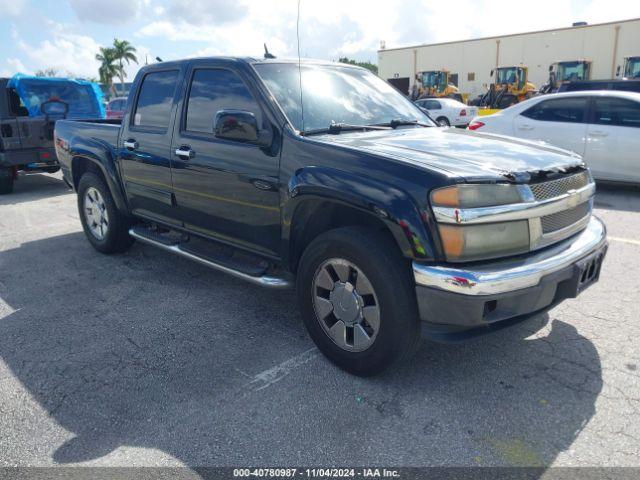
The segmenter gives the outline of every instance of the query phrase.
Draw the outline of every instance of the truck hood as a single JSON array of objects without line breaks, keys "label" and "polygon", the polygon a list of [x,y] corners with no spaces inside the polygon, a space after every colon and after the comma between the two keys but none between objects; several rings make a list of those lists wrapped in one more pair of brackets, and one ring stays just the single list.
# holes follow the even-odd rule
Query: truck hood
[{"label": "truck hood", "polygon": [[438,170],[451,176],[469,179],[504,177],[515,181],[525,172],[532,174],[543,172],[560,171],[584,164],[581,157],[577,154],[541,143],[522,140],[510,137],[451,128],[437,128],[401,128],[390,131],[348,132],[337,135],[324,135],[315,139],[325,142],[389,157],[403,162]]}]

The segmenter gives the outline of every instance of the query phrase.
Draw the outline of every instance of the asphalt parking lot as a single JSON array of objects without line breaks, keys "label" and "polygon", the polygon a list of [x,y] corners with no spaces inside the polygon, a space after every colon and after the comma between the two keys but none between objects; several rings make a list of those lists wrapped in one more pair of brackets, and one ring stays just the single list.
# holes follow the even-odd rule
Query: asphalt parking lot
[{"label": "asphalt parking lot", "polygon": [[610,250],[598,284],[540,318],[471,342],[449,345],[426,342],[414,360],[403,368],[373,379],[359,379],[337,369],[317,352],[303,327],[291,293],[263,290],[148,246],[137,244],[125,255],[103,256],[92,249],[81,231],[74,196],[56,175],[23,175],[12,195],[0,197],[0,465],[35,466],[64,465],[171,466],[326,465],[451,466],[640,466],[640,288],[640,189],[600,186],[595,210],[609,228]]}]

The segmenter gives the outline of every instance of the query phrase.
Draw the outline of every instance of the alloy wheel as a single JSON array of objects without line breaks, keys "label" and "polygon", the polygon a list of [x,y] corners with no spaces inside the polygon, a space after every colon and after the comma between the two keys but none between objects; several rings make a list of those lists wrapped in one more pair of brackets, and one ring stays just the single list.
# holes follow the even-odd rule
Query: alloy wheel
[{"label": "alloy wheel", "polygon": [[316,271],[313,282],[313,302],[316,315],[324,331],[340,348],[352,352],[366,351],[373,344],[380,328],[380,309],[377,297],[371,283],[364,273],[354,264],[344,259],[332,258],[323,262]]},{"label": "alloy wheel", "polygon": [[84,198],[84,213],[87,224],[92,235],[99,240],[103,240],[107,234],[109,225],[109,218],[104,200],[100,192],[95,187],[89,187],[85,193]]}]

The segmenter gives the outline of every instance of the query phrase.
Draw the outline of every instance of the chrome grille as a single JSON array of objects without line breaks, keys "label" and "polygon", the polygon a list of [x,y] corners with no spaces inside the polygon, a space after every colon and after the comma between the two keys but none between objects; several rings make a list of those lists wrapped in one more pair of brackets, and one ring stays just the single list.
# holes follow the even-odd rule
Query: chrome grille
[{"label": "chrome grille", "polygon": [[574,208],[549,215],[541,217],[542,230],[543,234],[554,232],[570,226],[581,220],[589,214],[591,209],[591,202],[588,201],[581,204]]},{"label": "chrome grille", "polygon": [[589,174],[585,171],[577,174],[571,175],[550,181],[532,184],[529,185],[536,201],[551,199],[562,195],[573,189],[578,189],[586,186],[589,182]]}]

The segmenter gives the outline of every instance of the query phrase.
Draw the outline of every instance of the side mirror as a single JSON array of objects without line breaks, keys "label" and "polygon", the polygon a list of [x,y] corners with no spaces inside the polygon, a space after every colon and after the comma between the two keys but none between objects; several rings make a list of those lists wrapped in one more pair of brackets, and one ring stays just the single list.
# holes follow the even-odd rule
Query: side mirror
[{"label": "side mirror", "polygon": [[622,66],[618,65],[616,71],[616,77],[620,76],[620,73],[621,67]]},{"label": "side mirror", "polygon": [[490,72],[490,77],[493,77],[494,73],[494,72],[493,68]]},{"label": "side mirror", "polygon": [[257,120],[255,116],[252,112],[237,110],[221,110],[216,113],[214,121],[214,133],[216,137],[229,140],[256,144],[262,146],[267,146],[271,144],[272,136],[270,132],[263,131],[259,130]]},{"label": "side mirror", "polygon": [[551,65],[548,67],[548,71],[551,72],[553,71],[553,65]]}]

